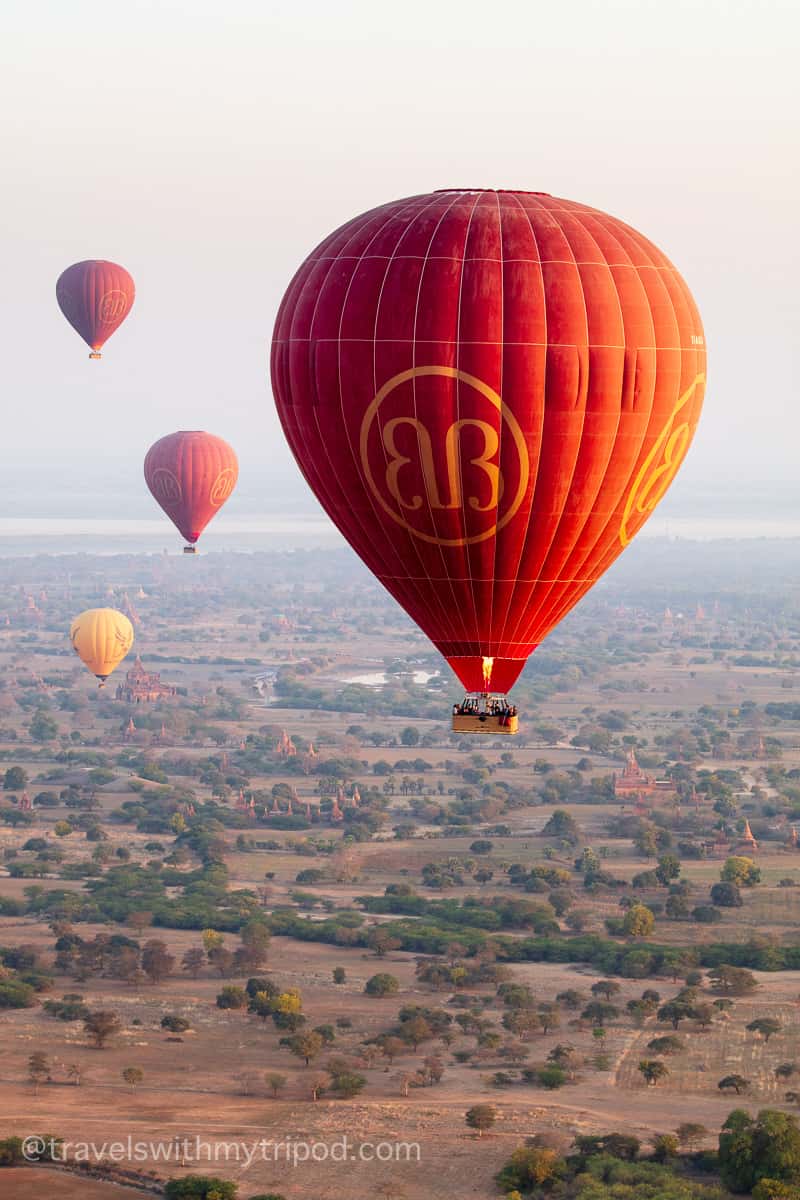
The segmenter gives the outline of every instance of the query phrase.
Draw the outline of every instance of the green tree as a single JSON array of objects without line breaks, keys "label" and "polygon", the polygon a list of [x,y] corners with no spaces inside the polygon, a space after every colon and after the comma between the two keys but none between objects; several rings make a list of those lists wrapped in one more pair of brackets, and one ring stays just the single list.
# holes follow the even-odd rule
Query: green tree
[{"label": "green tree", "polygon": [[206,955],[215,950],[219,949],[223,946],[224,938],[223,934],[213,929],[209,928],[202,931],[201,937]]},{"label": "green tree", "polygon": [[679,995],[659,1008],[657,1014],[659,1020],[672,1024],[673,1029],[677,1030],[681,1021],[693,1017],[694,1008],[691,1000]]},{"label": "green tree", "polygon": [[667,886],[671,881],[679,877],[681,870],[681,864],[679,859],[673,854],[664,854],[659,859],[656,874],[659,881],[663,886]]},{"label": "green tree", "polygon": [[603,1028],[607,1022],[616,1018],[619,1014],[619,1009],[614,1005],[601,1001],[593,1001],[588,1004],[581,1014],[582,1019],[589,1021],[596,1027]]},{"label": "green tree", "polygon": [[402,944],[401,939],[394,937],[383,927],[377,926],[369,931],[367,938],[367,944],[376,956],[380,958],[384,957],[388,952],[399,948]]},{"label": "green tree", "polygon": [[758,988],[758,982],[748,969],[722,964],[709,970],[708,975],[712,989],[715,993],[727,996],[741,996],[746,995]]},{"label": "green tree", "polygon": [[127,1067],[121,1072],[123,1080],[133,1089],[142,1082],[144,1077],[144,1073],[139,1067]]},{"label": "green tree", "polygon": [[287,1046],[293,1054],[304,1060],[306,1066],[308,1067],[311,1061],[320,1054],[325,1044],[322,1035],[315,1031],[296,1033],[284,1040]]},{"label": "green tree", "polygon": [[166,1029],[173,1033],[179,1034],[186,1031],[191,1027],[191,1023],[187,1018],[174,1014],[167,1014],[161,1018],[161,1027]]},{"label": "green tree", "polygon": [[611,1000],[611,997],[619,993],[621,989],[621,985],[611,980],[603,979],[594,983],[590,989],[593,995],[598,995],[602,996],[607,1000]]},{"label": "green tree", "polygon": [[514,1150],[509,1161],[495,1178],[501,1190],[508,1196],[527,1194],[533,1193],[554,1183],[565,1174],[566,1165],[553,1148],[533,1144],[521,1146]]},{"label": "green tree", "polygon": [[399,982],[395,976],[387,973],[378,973],[367,980],[363,991],[369,996],[381,998],[394,994],[399,990]]},{"label": "green tree", "polygon": [[757,1033],[764,1037],[764,1041],[768,1042],[770,1037],[780,1032],[782,1028],[781,1022],[773,1018],[758,1018],[751,1022],[746,1027],[747,1031]]},{"label": "green tree", "polygon": [[751,1192],[761,1180],[772,1180],[783,1183],[796,1183],[800,1178],[800,1128],[795,1117],[778,1111],[769,1109],[760,1111],[755,1119],[740,1109],[731,1113],[724,1125],[719,1140],[719,1164],[722,1181],[735,1192]]},{"label": "green tree", "polygon": [[492,1105],[486,1104],[479,1104],[472,1107],[465,1113],[465,1120],[467,1125],[478,1132],[478,1136],[482,1137],[483,1133],[493,1127],[496,1122],[497,1116],[497,1111]]},{"label": "green tree", "polygon": [[752,1194],[753,1200],[800,1200],[800,1184],[791,1183],[774,1179],[762,1178],[754,1188]]},{"label": "green tree", "polygon": [[743,903],[740,890],[735,882],[719,882],[711,886],[710,893],[711,902],[718,907],[741,907]]},{"label": "green tree", "polygon": [[336,1073],[333,1077],[332,1089],[341,1099],[349,1099],[360,1093],[366,1084],[366,1077],[359,1073],[351,1071],[342,1071]]},{"label": "green tree", "polygon": [[[567,1074],[565,1070],[557,1064],[553,1063],[536,1069],[536,1081],[541,1086],[549,1090],[557,1090],[566,1084],[567,1080]],[[525,1071],[526,1077],[529,1072]]]},{"label": "green tree", "polygon": [[686,1122],[681,1124],[677,1129],[676,1134],[680,1145],[687,1148],[691,1151],[696,1149],[699,1144],[709,1136],[709,1131],[705,1126],[699,1123]]},{"label": "green tree", "polygon": [[32,739],[37,742],[45,742],[54,740],[58,735],[58,727],[55,721],[47,712],[45,709],[41,708],[36,711],[29,725],[29,732]]},{"label": "green tree", "polygon": [[50,1070],[47,1059],[43,1052],[34,1052],[29,1056],[28,1063],[28,1076],[34,1087],[35,1094],[38,1094],[38,1090],[41,1083],[50,1077]]},{"label": "green tree", "polygon": [[380,1046],[383,1054],[388,1060],[391,1065],[395,1058],[407,1051],[407,1043],[397,1036],[387,1035],[380,1038]]},{"label": "green tree", "polygon": [[173,1179],[167,1182],[164,1188],[164,1194],[165,1200],[236,1200],[239,1188],[235,1182],[212,1176],[189,1175],[178,1179]]},{"label": "green tree", "polygon": [[28,777],[26,772],[22,767],[16,766],[7,768],[4,777],[3,789],[7,791],[22,791],[27,787]]},{"label": "green tree", "polygon": [[206,958],[204,950],[199,947],[191,947],[185,951],[181,961],[183,970],[187,971],[193,979],[196,979],[205,964]]},{"label": "green tree", "polygon": [[577,845],[582,839],[580,827],[573,817],[566,811],[562,809],[555,809],[543,828],[541,836],[567,842],[571,845]]},{"label": "green tree", "polygon": [[428,1021],[421,1014],[402,1022],[399,1032],[401,1038],[412,1045],[415,1051],[422,1042],[433,1038],[433,1031]]},{"label": "green tree", "polygon": [[651,1060],[641,1060],[638,1065],[638,1069],[646,1081],[648,1085],[655,1085],[669,1074],[669,1071],[665,1064],[656,1059]]},{"label": "green tree", "polygon": [[651,910],[643,904],[635,903],[627,910],[623,922],[623,932],[630,937],[644,938],[651,935],[655,925],[655,917]]},{"label": "green tree", "polygon": [[761,874],[760,870],[750,858],[743,856],[733,856],[728,858],[722,868],[720,875],[721,881],[733,883],[738,887],[754,887],[760,880]]},{"label": "green tree", "polygon": [[103,1049],[107,1040],[121,1029],[121,1023],[116,1013],[109,1010],[97,1010],[88,1014],[84,1021],[84,1029],[93,1040],[96,1048]]},{"label": "green tree", "polygon": [[244,989],[235,985],[225,985],[216,998],[216,1006],[221,1009],[226,1010],[239,1010],[245,1008],[248,1003],[247,995]]},{"label": "green tree", "polygon": [[166,944],[157,938],[147,941],[142,951],[141,968],[153,984],[157,984],[170,975],[175,963],[175,958],[168,951]]},{"label": "green tree", "polygon": [[676,1157],[679,1149],[679,1142],[678,1138],[675,1134],[667,1133],[657,1135],[653,1140],[653,1156],[656,1161],[661,1162],[666,1162]]},{"label": "green tree", "polygon": [[749,1089],[750,1084],[748,1080],[739,1074],[734,1073],[725,1077],[718,1082],[718,1090],[725,1091],[733,1090],[738,1095]]},{"label": "green tree", "polygon": [[685,1049],[685,1044],[681,1039],[674,1035],[667,1035],[655,1038],[648,1042],[646,1048],[652,1053],[659,1056],[667,1056],[680,1053]]}]

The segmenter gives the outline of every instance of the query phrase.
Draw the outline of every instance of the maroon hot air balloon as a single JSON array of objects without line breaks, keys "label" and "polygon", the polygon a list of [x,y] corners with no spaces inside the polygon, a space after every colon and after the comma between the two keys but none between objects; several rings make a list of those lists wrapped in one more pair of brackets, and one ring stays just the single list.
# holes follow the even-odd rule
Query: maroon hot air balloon
[{"label": "maroon hot air balloon", "polygon": [[162,438],[152,445],[145,458],[144,473],[148,488],[160,506],[173,522],[189,544],[184,549],[184,553],[195,553],[194,545],[205,527],[230,496],[236,485],[238,477],[238,461],[234,449],[220,437],[201,431],[180,431]]},{"label": "maroon hot air balloon", "polygon": [[72,265],[61,274],[56,285],[56,298],[62,313],[91,349],[90,358],[101,359],[100,349],[126,318],[132,307],[135,296],[134,281],[126,269],[119,265],[105,260],[86,260]]},{"label": "maroon hot air balloon", "polygon": [[645,522],[683,462],[700,414],[705,382],[705,338],[697,309],[683,278],[660,250],[624,222],[582,204],[539,193],[455,188],[400,200],[360,215],[330,235],[299,268],[283,299],[274,330],[271,371],[277,408],[287,439],[311,488],[350,544],[439,649],[469,691],[506,693],[542,639],[594,584]]}]

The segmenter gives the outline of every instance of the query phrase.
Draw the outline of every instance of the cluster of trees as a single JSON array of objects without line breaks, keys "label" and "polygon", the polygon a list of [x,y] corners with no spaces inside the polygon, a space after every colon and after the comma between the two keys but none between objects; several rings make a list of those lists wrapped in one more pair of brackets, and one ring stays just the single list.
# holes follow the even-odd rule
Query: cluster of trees
[{"label": "cluster of trees", "polygon": [[[797,1200],[800,1195],[800,1128],[794,1117],[775,1110],[764,1110],[754,1117],[741,1110],[734,1110],[723,1125],[716,1153],[697,1149],[710,1136],[702,1125],[684,1122],[675,1133],[655,1136],[650,1154],[644,1158],[639,1140],[631,1135],[615,1133],[599,1136],[578,1136],[569,1151],[557,1135],[537,1135],[515,1150],[496,1178],[499,1188],[507,1196],[540,1200],[556,1194],[562,1200],[610,1200],[624,1196],[651,1197],[656,1200],[722,1200],[718,1186],[698,1181],[698,1167],[704,1174],[717,1173],[725,1186],[737,1194],[751,1194],[754,1200]],[[477,1105],[466,1113],[466,1123],[480,1134],[494,1126],[498,1115],[491,1105]]]}]

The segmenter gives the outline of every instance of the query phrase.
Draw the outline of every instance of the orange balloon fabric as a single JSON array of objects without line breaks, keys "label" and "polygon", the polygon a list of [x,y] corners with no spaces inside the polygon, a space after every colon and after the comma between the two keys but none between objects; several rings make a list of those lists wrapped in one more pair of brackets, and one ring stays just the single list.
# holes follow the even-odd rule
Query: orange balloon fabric
[{"label": "orange balloon fabric", "polygon": [[210,521],[234,491],[238,477],[238,460],[233,448],[220,437],[201,431],[181,431],[163,437],[150,448],[145,458],[144,473],[148,488],[162,509],[171,519],[187,542],[194,544]]},{"label": "orange balloon fabric", "polygon": [[666,255],[628,224],[586,205],[540,193],[457,188],[399,200],[360,215],[330,235],[299,268],[283,299],[274,330],[271,369],[276,406],[287,438],[312,491],[367,565],[438,647],[469,691],[505,691],[514,683],[528,656],[602,575],[642,526],[674,478],[694,435],[704,395],[706,356],[702,323],[688,288]]}]

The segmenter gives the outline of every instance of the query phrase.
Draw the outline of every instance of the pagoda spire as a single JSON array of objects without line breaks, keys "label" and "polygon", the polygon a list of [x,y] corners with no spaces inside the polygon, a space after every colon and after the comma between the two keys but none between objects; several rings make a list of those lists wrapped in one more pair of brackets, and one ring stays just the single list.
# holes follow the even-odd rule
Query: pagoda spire
[{"label": "pagoda spire", "polygon": [[747,847],[753,850],[758,850],[758,843],[753,834],[749,824],[749,820],[745,818],[745,827],[739,843],[740,847]]}]

